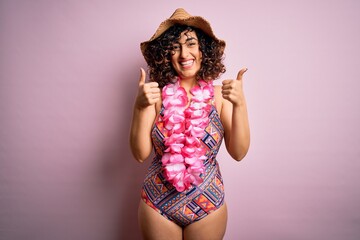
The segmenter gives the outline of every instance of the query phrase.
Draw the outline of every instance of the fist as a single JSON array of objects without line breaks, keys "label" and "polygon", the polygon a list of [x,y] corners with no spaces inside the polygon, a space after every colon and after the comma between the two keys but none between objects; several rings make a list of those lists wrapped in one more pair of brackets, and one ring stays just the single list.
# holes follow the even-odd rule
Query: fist
[{"label": "fist", "polygon": [[153,105],[160,100],[161,96],[161,92],[159,86],[157,82],[150,82],[146,83],[145,81],[146,77],[146,73],[142,67],[140,70],[140,77],[139,81],[138,92],[136,100],[136,107],[142,109],[150,106]]},{"label": "fist", "polygon": [[243,75],[247,70],[247,68],[242,68],[238,73],[236,80],[229,79],[222,82],[222,94],[223,98],[229,101],[234,105],[236,105],[241,104],[244,100],[243,90],[242,85],[242,79]]}]

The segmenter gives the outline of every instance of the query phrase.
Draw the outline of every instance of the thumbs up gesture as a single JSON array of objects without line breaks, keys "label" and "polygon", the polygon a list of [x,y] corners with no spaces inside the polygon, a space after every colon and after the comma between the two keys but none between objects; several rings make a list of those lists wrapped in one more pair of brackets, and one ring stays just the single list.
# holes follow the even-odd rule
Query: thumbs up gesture
[{"label": "thumbs up gesture", "polygon": [[222,94],[223,98],[228,100],[229,101],[234,105],[236,105],[241,104],[244,100],[243,90],[242,85],[242,79],[243,75],[247,70],[247,68],[242,68],[238,73],[236,80],[232,80],[230,79],[222,81]]},{"label": "thumbs up gesture", "polygon": [[150,82],[146,83],[145,81],[146,77],[145,69],[141,68],[139,83],[138,92],[135,104],[139,109],[143,109],[152,105],[159,101],[161,96],[161,92],[159,86],[157,82]]}]

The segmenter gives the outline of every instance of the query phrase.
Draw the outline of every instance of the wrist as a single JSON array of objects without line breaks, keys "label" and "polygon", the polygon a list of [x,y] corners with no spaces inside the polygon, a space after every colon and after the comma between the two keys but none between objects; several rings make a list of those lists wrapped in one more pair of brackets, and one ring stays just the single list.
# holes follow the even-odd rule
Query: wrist
[{"label": "wrist", "polygon": [[233,102],[233,107],[234,109],[239,108],[239,109],[247,107],[246,106],[246,102],[244,98],[240,98],[242,99],[237,100],[239,101]]},{"label": "wrist", "polygon": [[136,102],[135,102],[134,106],[134,110],[138,112],[146,112],[150,110],[152,105],[147,105]]}]

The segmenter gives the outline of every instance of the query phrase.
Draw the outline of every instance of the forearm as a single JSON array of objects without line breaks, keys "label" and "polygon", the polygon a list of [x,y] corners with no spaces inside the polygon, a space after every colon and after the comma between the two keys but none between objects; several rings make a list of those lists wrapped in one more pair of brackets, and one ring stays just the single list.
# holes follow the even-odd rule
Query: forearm
[{"label": "forearm", "polygon": [[139,109],[134,107],[133,113],[133,117],[130,132],[130,146],[132,153],[134,157],[137,161],[141,162],[145,161],[150,154],[152,150],[151,131],[152,125],[154,121],[156,114],[155,109],[153,105],[143,109]]},{"label": "forearm", "polygon": [[232,111],[231,126],[231,130],[228,137],[228,146],[227,146],[229,154],[236,160],[239,161],[243,159],[247,153],[249,148],[250,142],[250,133],[248,117],[247,108],[245,101],[238,105],[234,105]]}]

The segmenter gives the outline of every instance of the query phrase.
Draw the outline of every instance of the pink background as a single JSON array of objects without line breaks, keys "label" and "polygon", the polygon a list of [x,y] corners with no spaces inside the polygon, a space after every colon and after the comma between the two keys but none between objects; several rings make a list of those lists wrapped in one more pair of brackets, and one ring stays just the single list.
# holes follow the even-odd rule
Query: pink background
[{"label": "pink background", "polygon": [[178,7],[183,7],[192,14],[204,16],[210,21],[216,34],[227,41],[226,60],[227,71],[220,79],[235,78],[240,67],[247,66],[250,70],[245,74],[244,86],[248,102],[252,136],[251,148],[245,159],[239,163],[232,160],[223,147],[218,157],[224,178],[229,209],[228,227],[225,239],[311,240],[316,239],[339,240],[360,239],[360,82],[360,2],[355,0],[321,1],[166,1],[79,1],[21,1],[1,0],[0,6],[0,239],[140,239],[136,214],[141,183],[149,162],[142,165],[133,160],[129,150],[128,137],[133,102],[136,92],[140,68],[146,66],[139,49],[140,42],[149,39],[159,24]]}]

